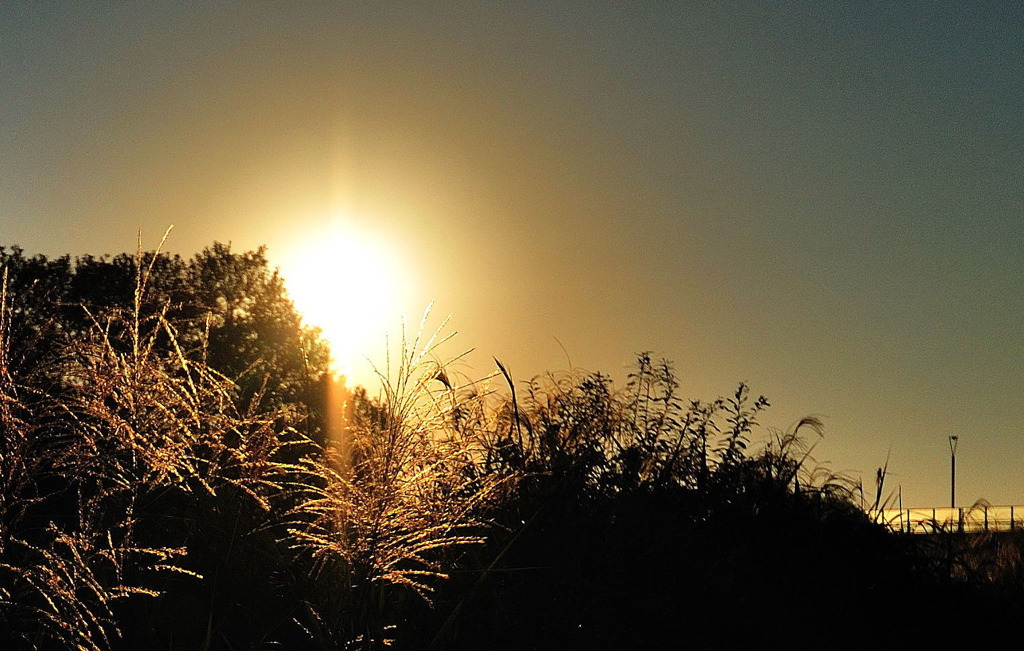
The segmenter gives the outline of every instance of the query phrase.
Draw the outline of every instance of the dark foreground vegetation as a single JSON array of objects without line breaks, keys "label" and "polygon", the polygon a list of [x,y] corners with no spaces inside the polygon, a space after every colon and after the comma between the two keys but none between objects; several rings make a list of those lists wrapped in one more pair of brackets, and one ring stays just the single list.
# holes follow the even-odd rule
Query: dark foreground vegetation
[{"label": "dark foreground vegetation", "polygon": [[757,420],[769,404],[741,385],[725,399],[691,401],[680,396],[671,366],[642,353],[622,388],[600,374],[558,373],[517,383],[502,365],[484,382],[459,382],[434,354],[443,337],[409,334],[381,396],[351,395],[348,423],[334,441],[327,434],[327,354],[316,332],[304,328],[261,252],[238,254],[217,244],[190,260],[153,252],[106,258],[51,259],[0,249],[3,277],[0,317],[0,649],[366,649],[392,645],[404,649],[893,648],[994,635],[1017,618],[1022,601],[1021,543],[1010,536],[964,544],[934,537],[926,543],[888,533],[865,515],[853,483],[816,468],[808,451],[822,424],[810,417],[786,431],[762,431]]}]

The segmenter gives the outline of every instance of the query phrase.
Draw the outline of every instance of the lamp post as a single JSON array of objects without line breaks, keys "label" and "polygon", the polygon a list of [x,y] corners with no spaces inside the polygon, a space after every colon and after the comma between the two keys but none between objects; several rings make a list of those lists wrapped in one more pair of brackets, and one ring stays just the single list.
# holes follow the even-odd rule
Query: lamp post
[{"label": "lamp post", "polygon": [[955,462],[958,439],[958,435],[951,435],[949,438],[949,442],[951,453],[951,491],[950,495],[951,503],[951,508],[955,508],[955,484],[956,466]]}]

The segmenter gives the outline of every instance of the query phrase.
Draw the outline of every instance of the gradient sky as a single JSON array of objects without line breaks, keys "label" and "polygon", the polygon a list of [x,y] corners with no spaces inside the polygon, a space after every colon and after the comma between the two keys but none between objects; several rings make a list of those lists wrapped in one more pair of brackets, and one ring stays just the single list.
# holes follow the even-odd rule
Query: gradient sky
[{"label": "gradient sky", "polygon": [[170,250],[189,254],[215,241],[229,241],[240,251],[266,244],[276,265],[340,211],[400,257],[403,309],[415,317],[432,298],[436,320],[451,313],[458,346],[476,348],[463,372],[481,375],[496,355],[521,379],[572,365],[621,377],[635,352],[647,349],[675,360],[686,397],[714,398],[744,380],[774,403],[763,422],[781,429],[806,414],[823,415],[828,430],[815,455],[836,470],[862,472],[868,485],[890,451],[891,488],[902,484],[905,506],[948,503],[949,434],[958,434],[958,502],[1024,503],[1024,5],[1018,2],[415,3],[296,2],[146,3],[115,9],[88,3],[4,3],[0,9],[0,242],[51,255],[132,251],[140,226],[151,248],[171,223]]}]

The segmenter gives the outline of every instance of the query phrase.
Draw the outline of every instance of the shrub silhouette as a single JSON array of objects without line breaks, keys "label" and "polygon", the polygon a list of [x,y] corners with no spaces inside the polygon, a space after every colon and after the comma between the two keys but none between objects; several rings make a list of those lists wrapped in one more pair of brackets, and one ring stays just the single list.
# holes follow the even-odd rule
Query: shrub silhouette
[{"label": "shrub silhouette", "polygon": [[[523,476],[493,516],[499,527],[473,571],[462,574],[444,592],[446,619],[433,633],[434,648],[637,648],[679,638],[703,648],[744,648],[752,644],[792,640],[800,627],[808,633],[842,622],[849,606],[878,593],[898,599],[900,581],[906,576],[888,536],[853,505],[852,483],[814,464],[806,434],[820,434],[821,422],[808,417],[786,432],[759,433],[756,419],[769,404],[741,383],[730,397],[707,401],[682,401],[671,364],[643,352],[621,391],[604,374],[551,374],[528,381],[522,400],[509,400],[497,410],[501,417],[488,438],[487,468],[511,468]],[[836,595],[836,608],[821,609],[814,591]],[[801,608],[817,608],[812,620],[794,620],[787,612]]]},{"label": "shrub silhouette", "polygon": [[189,261],[155,251],[105,258],[27,258],[20,249],[0,250],[0,637],[4,647],[37,649],[232,648],[330,649],[637,648],[676,639],[701,648],[744,648],[825,639],[841,628],[852,632],[829,646],[888,648],[914,641],[942,642],[937,633],[902,629],[904,621],[880,616],[864,626],[863,603],[882,613],[1012,613],[1022,600],[1019,544],[1008,538],[929,546],[891,535],[859,509],[854,484],[815,462],[812,453],[824,423],[811,416],[782,431],[764,430],[758,423],[769,403],[742,383],[730,395],[709,401],[683,399],[672,364],[641,352],[623,387],[601,373],[550,373],[518,384],[504,364],[480,382],[459,378],[439,356],[445,324],[426,337],[423,323],[382,367],[383,392],[375,398],[358,388],[351,394],[341,440],[325,438],[326,352],[315,331],[304,329],[261,251],[239,254],[216,244]]}]

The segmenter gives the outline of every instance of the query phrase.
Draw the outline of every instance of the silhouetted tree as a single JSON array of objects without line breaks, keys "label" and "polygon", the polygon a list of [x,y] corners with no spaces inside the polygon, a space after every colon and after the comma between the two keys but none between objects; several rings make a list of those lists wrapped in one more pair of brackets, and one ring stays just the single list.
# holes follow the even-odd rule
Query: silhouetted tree
[{"label": "silhouetted tree", "polygon": [[[7,274],[9,302],[11,306],[11,370],[20,378],[47,372],[45,380],[52,384],[55,365],[45,360],[99,323],[103,323],[113,311],[133,308],[139,263],[148,270],[139,312],[143,318],[160,313],[175,330],[176,344],[189,351],[202,345],[206,363],[234,381],[246,400],[256,397],[261,407],[293,406],[308,411],[307,430],[315,437],[322,436],[328,360],[327,347],[316,330],[303,326],[278,273],[270,268],[263,249],[235,254],[227,245],[216,243],[188,260],[165,253],[122,254],[112,257],[81,256],[73,261],[67,256],[50,260],[40,255],[26,257],[20,248],[0,249],[0,264]],[[170,338],[161,335],[155,345],[171,346]]]}]

